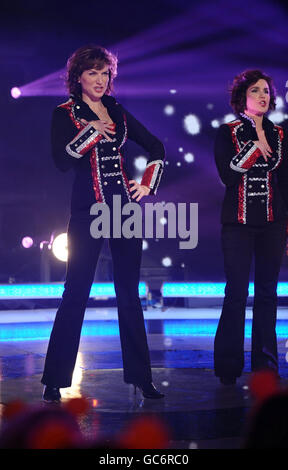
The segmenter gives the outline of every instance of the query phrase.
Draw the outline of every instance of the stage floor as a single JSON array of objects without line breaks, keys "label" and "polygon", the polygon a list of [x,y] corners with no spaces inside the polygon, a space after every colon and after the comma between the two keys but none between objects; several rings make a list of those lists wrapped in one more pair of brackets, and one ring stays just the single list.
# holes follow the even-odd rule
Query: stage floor
[{"label": "stage floor", "polygon": [[[245,346],[245,369],[236,386],[222,386],[213,373],[213,341],[220,310],[211,308],[201,312],[197,309],[178,309],[168,308],[165,312],[155,309],[145,312],[146,324],[151,355],[154,383],[165,394],[165,398],[160,400],[142,399],[140,392],[134,395],[133,387],[123,382],[120,344],[118,334],[117,314],[115,309],[87,310],[72,387],[61,390],[64,404],[70,397],[86,397],[91,409],[79,421],[82,432],[89,439],[104,440],[108,445],[134,419],[145,414],[156,416],[166,425],[171,435],[170,448],[177,449],[197,448],[202,449],[234,449],[241,448],[245,437],[247,421],[252,404],[248,386],[250,374],[250,359],[251,325],[247,319]],[[0,389],[1,416],[5,404],[19,398],[32,405],[47,406],[41,402],[42,386],[40,382],[47,345],[55,310],[31,311],[0,312],[1,339],[0,344]],[[286,361],[288,330],[287,309],[281,308],[279,312],[278,331],[278,344],[281,385],[288,386],[288,366]]]}]

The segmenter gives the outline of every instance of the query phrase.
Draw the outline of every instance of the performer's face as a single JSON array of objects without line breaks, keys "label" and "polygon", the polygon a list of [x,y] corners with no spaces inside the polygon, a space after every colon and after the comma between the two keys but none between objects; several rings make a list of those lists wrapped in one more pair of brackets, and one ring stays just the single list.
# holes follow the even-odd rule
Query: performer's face
[{"label": "performer's face", "polygon": [[98,101],[103,96],[107,89],[109,82],[109,66],[105,65],[102,69],[99,70],[95,68],[89,69],[84,71],[81,75],[79,79],[79,83],[81,84],[82,90],[82,94],[88,97],[94,101]]},{"label": "performer's face", "polygon": [[259,79],[257,82],[249,87],[246,92],[246,107],[245,111],[251,114],[258,115],[263,115],[268,111],[270,102],[270,90],[267,82],[263,79]]}]

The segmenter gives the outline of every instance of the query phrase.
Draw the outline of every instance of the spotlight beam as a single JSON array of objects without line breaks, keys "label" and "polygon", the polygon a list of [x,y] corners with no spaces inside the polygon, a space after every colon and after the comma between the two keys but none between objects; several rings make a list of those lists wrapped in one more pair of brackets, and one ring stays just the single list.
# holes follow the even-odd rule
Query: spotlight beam
[{"label": "spotlight beam", "polygon": [[[208,84],[205,89],[204,83],[210,83],[211,66],[217,65],[217,77],[213,77],[214,92],[223,92],[227,78],[231,76],[231,69],[235,63],[235,73],[242,67],[251,65],[267,69],[267,45],[276,44],[285,51],[288,41],[286,19],[281,7],[274,4],[255,0],[249,7],[249,11],[243,13],[243,5],[224,0],[220,0],[217,5],[212,0],[194,6],[185,13],[110,47],[119,57],[121,70],[116,85],[117,94],[128,96],[145,95],[167,95],[167,90],[174,88],[181,89],[182,96],[206,93],[211,94]],[[20,87],[21,96],[67,96],[63,82],[64,70],[62,69]],[[261,39],[263,46],[257,53],[257,63],[255,63],[255,49],[243,50],[243,44],[252,43]],[[283,63],[276,63],[276,57],[269,60],[275,70],[279,69],[282,74],[286,73]],[[132,89],[128,80],[130,76],[134,84]],[[233,24],[231,27],[231,17],[233,17]],[[135,75],[138,81],[135,86]]]}]

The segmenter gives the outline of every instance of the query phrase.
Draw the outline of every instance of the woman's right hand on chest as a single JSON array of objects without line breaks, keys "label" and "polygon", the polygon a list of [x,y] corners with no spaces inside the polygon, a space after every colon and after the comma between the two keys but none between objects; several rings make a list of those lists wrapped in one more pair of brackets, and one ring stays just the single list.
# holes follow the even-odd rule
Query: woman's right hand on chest
[{"label": "woman's right hand on chest", "polygon": [[112,138],[107,134],[110,134],[114,135],[115,133],[114,128],[114,124],[108,123],[107,121],[99,120],[87,121],[84,119],[80,119],[81,122],[85,125],[89,124],[91,125],[102,135],[109,141],[112,141]]},{"label": "woman's right hand on chest", "polygon": [[255,145],[258,147],[261,152],[263,156],[265,161],[267,162],[268,158],[271,157],[273,152],[266,140],[260,139],[258,141],[254,141]]}]

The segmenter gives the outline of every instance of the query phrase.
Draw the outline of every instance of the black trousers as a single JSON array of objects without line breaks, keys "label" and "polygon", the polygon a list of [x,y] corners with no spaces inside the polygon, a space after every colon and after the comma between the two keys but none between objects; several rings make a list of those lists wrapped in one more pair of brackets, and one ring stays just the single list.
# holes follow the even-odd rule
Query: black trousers
[{"label": "black trousers", "polygon": [[[95,239],[90,234],[90,224],[92,219],[88,217],[72,217],[68,227],[68,247],[69,255],[63,297],[56,315],[48,347],[43,376],[41,382],[48,385],[61,388],[70,386],[79,346],[82,325],[85,311],[95,273],[97,263],[104,238]],[[124,375],[124,381],[128,383],[143,383],[147,381],[152,381],[148,346],[142,308],[138,290],[142,249],[142,238],[123,238],[115,239],[111,238],[109,242],[112,256],[114,280],[118,309],[119,327],[122,352]]]},{"label": "black trousers", "polygon": [[222,246],[224,257],[224,266],[226,278],[225,296],[221,315],[216,333],[214,344],[214,364],[216,376],[229,376],[240,377],[244,366],[244,338],[245,314],[248,292],[250,270],[253,257],[255,261],[253,314],[252,329],[251,367],[253,371],[265,368],[271,368],[277,371],[278,367],[277,340],[276,336],[277,286],[280,268],[286,241],[286,222],[275,222],[259,227],[240,225],[222,225]]}]

